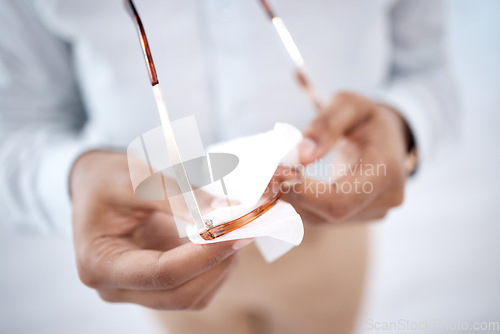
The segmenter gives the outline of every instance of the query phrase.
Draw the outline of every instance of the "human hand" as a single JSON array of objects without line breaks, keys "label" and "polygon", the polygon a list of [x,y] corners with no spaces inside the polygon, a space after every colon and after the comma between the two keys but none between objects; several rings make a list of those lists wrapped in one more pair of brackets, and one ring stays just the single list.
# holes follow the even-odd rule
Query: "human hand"
[{"label": "human hand", "polygon": [[[386,106],[379,105],[361,96],[351,93],[339,93],[332,98],[319,115],[304,131],[304,140],[299,146],[299,157],[302,165],[307,165],[322,157],[334,147],[338,150],[333,167],[337,172],[332,183],[326,183],[304,176],[296,170],[280,167],[276,175],[280,182],[285,200],[291,203],[301,215],[305,221],[313,223],[379,219],[384,217],[390,208],[400,205],[403,201],[405,181],[409,172],[406,167],[406,160],[409,144],[412,139],[410,131],[402,117],[395,111]],[[339,173],[345,169],[346,173]]]},{"label": "human hand", "polygon": [[70,182],[73,205],[73,229],[76,260],[80,278],[85,285],[96,289],[103,300],[114,302],[130,302],[156,309],[198,309],[207,305],[210,300],[234,267],[237,250],[252,241],[247,239],[204,245],[197,245],[180,239],[167,201],[146,201],[135,196],[131,185],[126,154],[101,151],[91,151],[81,156],[74,164]]}]

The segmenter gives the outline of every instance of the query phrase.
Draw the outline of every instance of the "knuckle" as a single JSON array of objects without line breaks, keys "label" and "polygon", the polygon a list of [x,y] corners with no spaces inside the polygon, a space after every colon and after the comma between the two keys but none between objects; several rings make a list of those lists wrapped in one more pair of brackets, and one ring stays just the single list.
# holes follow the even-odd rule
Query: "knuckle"
[{"label": "knuckle", "polygon": [[79,277],[82,283],[88,287],[91,288],[97,288],[99,285],[98,280],[96,280],[93,276],[86,273],[79,272]]},{"label": "knuckle", "polygon": [[388,212],[387,210],[384,210],[382,211],[375,216],[374,218],[379,220],[383,219],[387,216]]},{"label": "knuckle", "polygon": [[96,274],[95,275],[95,271],[92,266],[85,262],[81,262],[77,264],[77,266],[79,278],[83,284],[91,288],[98,288],[100,285],[100,280]]},{"label": "knuckle", "polygon": [[147,306],[150,308],[156,310],[162,311],[176,309],[172,307],[172,304],[170,300],[166,298],[162,298],[157,300],[152,301],[150,305]]},{"label": "knuckle", "polygon": [[335,221],[340,221],[345,219],[349,214],[351,212],[352,206],[349,202],[345,201],[340,201],[335,203],[329,203],[331,204],[327,206],[329,216]]},{"label": "knuckle", "polygon": [[398,188],[394,193],[392,197],[391,204],[390,202],[391,207],[396,207],[401,205],[404,201],[404,189],[403,189],[399,187]]},{"label": "knuckle", "polygon": [[204,298],[200,301],[199,302],[194,304],[190,309],[193,310],[197,311],[205,309],[209,304],[212,299],[211,297],[209,298]]},{"label": "knuckle", "polygon": [[185,298],[181,300],[180,300],[175,304],[176,308],[176,309],[181,310],[189,310],[193,304],[195,302],[189,299]]},{"label": "knuckle", "polygon": [[155,265],[152,269],[150,274],[140,279],[140,285],[145,288],[162,289],[170,289],[176,287],[178,284],[178,280],[169,270],[165,270],[169,265],[163,261],[161,255],[159,255]]},{"label": "knuckle", "polygon": [[179,293],[174,293],[171,301],[170,302],[169,308],[171,309],[178,310],[187,310],[191,308],[192,308],[196,301],[193,294],[180,293],[178,292]]},{"label": "knuckle", "polygon": [[349,211],[347,208],[343,207],[337,207],[336,209],[331,211],[330,215],[333,219],[335,221],[341,221],[345,219],[346,218]]},{"label": "knuckle", "polygon": [[90,245],[80,249],[77,253],[76,261],[78,274],[80,279],[83,284],[91,288],[96,289],[103,286],[105,279],[105,272],[106,266],[103,266],[102,259],[92,248]]},{"label": "knuckle", "polygon": [[154,289],[170,289],[175,287],[178,285],[177,280],[175,277],[168,273],[157,271],[155,271],[152,275],[150,282],[143,282],[143,286],[147,286],[151,284]]},{"label": "knuckle", "polygon": [[98,290],[98,293],[101,299],[104,301],[111,303],[116,303],[121,301],[117,292],[118,291],[112,290]]}]

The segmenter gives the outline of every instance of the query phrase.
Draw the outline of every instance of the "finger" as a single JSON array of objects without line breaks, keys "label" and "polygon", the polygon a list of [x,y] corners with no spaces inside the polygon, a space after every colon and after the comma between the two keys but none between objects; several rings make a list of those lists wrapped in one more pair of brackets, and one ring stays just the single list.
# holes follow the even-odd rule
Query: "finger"
[{"label": "finger", "polygon": [[112,302],[126,302],[133,303],[160,310],[182,310],[192,308],[207,296],[215,294],[217,289],[227,277],[232,269],[234,268],[235,256],[232,256],[206,272],[197,277],[174,289],[166,290],[151,290],[147,291],[123,289],[100,290],[99,293],[104,300]]},{"label": "finger", "polygon": [[385,218],[389,210],[394,207],[401,205],[404,199],[404,183],[400,186],[395,186],[387,189],[374,199],[371,203],[352,218],[352,220],[368,221],[369,220],[379,220]]},{"label": "finger", "polygon": [[238,250],[234,248],[242,244],[231,241],[202,245],[188,243],[164,252],[153,250],[140,249],[124,239],[111,238],[102,241],[103,245],[95,244],[96,251],[83,261],[83,274],[82,281],[92,287],[99,287],[152,290],[165,289],[172,289],[212,268],[226,259]]},{"label": "finger", "polygon": [[303,176],[303,170],[300,168],[294,168],[286,166],[278,166],[273,177],[273,180],[291,180],[298,179]]},{"label": "finger", "polygon": [[[387,196],[383,195],[387,192],[384,192],[379,195],[366,206],[353,216],[350,220],[363,220],[380,219],[384,218],[387,212],[390,207]],[[319,224],[328,222],[330,217],[324,216],[317,215],[317,207],[314,207],[309,204],[302,201],[294,196],[283,198],[293,205],[293,206],[304,222],[311,224]],[[392,206],[396,206],[395,202]]]},{"label": "finger", "polygon": [[289,203],[291,204],[300,216],[302,220],[305,224],[313,225],[317,225],[326,223],[329,221],[323,217],[319,216],[312,211],[310,207],[304,207],[300,201],[290,201]]},{"label": "finger", "polygon": [[352,220],[357,221],[365,222],[368,221],[379,220],[385,218],[388,212],[388,209],[375,209],[373,210],[364,210],[352,218]]},{"label": "finger", "polygon": [[298,200],[294,197],[286,197],[282,196],[281,200],[282,199],[290,203],[297,212],[304,223],[315,225],[324,223],[329,220],[323,217],[319,216],[315,213],[316,209],[311,207],[307,205],[304,205],[302,201]]},{"label": "finger", "polygon": [[352,93],[338,93],[324,109],[320,115],[311,123],[307,127],[303,132],[304,138],[303,142],[299,144],[299,159],[302,164],[308,164],[325,155],[343,135],[345,135],[352,131],[359,125],[365,122],[370,117],[374,110],[373,105],[369,100]]},{"label": "finger", "polygon": [[[364,207],[352,216],[349,220],[354,221],[358,220],[361,221],[380,219],[384,218],[390,208],[398,206],[402,204],[404,197],[404,183],[396,183],[395,185],[380,192],[373,195],[373,199]],[[327,222],[329,217],[324,215],[320,217],[317,213],[317,207],[309,204],[301,200],[294,195],[283,198],[293,205],[304,221],[314,224]]]},{"label": "finger", "polygon": [[361,211],[372,202],[385,187],[383,176],[366,176],[361,173],[356,174],[343,177],[332,183],[323,182],[307,177],[302,178],[302,182],[294,183],[292,186],[288,187],[286,182],[282,184],[282,191],[284,199],[292,203],[298,203],[303,208],[328,221],[342,221],[348,219]]}]

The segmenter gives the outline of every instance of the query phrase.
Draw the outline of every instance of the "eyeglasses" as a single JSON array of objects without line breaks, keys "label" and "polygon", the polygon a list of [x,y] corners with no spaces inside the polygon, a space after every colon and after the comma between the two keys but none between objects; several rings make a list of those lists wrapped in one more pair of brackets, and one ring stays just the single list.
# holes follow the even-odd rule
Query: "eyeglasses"
[{"label": "eyeglasses", "polygon": [[176,180],[182,193],[190,214],[196,227],[199,231],[200,236],[205,240],[212,240],[227,234],[248,224],[261,216],[270,210],[276,204],[282,194],[272,186],[269,186],[253,210],[240,217],[214,226],[212,221],[203,218],[201,211],[196,198],[183,162],[179,150],[171,124],[168,112],[159,83],[158,77],[146,34],[141,20],[134,4],[132,0],[124,0],[125,5],[134,21],[137,28],[151,83],[155,97],[163,131],[167,146],[168,157],[173,168]]},{"label": "eyeglasses", "polygon": [[321,111],[321,103],[309,79],[309,76],[305,64],[305,62],[296,44],[282,18],[276,15],[269,4],[267,0],[259,0],[262,6],[272,23],[279,36],[281,41],[294,64],[296,69],[296,78],[299,84],[303,89],[314,105],[317,111]]},{"label": "eyeglasses", "polygon": [[248,224],[261,216],[270,210],[277,203],[281,196],[281,193],[278,191],[273,191],[273,186],[268,186],[268,187],[254,209],[239,218],[233,220],[216,226],[211,227],[199,234],[205,240],[212,240],[233,231],[242,227]]}]

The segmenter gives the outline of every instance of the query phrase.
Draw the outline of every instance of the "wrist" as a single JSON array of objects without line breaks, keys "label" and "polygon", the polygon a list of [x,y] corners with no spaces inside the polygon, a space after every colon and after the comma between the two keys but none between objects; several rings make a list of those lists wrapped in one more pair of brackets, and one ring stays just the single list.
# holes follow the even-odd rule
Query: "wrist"
[{"label": "wrist", "polygon": [[416,172],[418,165],[418,153],[415,138],[411,129],[406,121],[402,115],[395,109],[390,106],[386,105],[380,105],[378,106],[385,110],[392,115],[399,130],[404,148],[405,156],[404,161],[405,169],[408,175],[412,175]]}]

